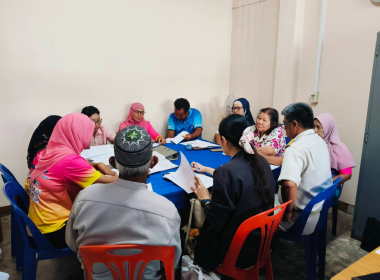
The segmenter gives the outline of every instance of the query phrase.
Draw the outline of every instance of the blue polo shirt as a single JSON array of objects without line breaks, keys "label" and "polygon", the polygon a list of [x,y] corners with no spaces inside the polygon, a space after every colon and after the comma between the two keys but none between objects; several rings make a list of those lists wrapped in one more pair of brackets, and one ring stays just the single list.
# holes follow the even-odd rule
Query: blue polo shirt
[{"label": "blue polo shirt", "polygon": [[189,110],[189,114],[185,121],[183,122],[177,118],[175,114],[173,113],[169,116],[168,123],[168,130],[174,130],[175,132],[175,136],[182,132],[182,131],[186,131],[191,134],[193,134],[196,128],[200,127],[200,128],[204,127],[202,125],[202,118],[201,114],[197,109],[191,108]]}]

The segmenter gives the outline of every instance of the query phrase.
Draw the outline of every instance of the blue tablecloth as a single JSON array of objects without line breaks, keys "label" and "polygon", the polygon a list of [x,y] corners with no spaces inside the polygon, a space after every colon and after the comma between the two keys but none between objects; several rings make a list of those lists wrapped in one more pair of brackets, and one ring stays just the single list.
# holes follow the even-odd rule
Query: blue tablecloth
[{"label": "blue tablecloth", "polygon": [[[177,209],[181,209],[189,207],[190,204],[189,201],[193,194],[188,194],[181,188],[176,185],[170,181],[163,178],[163,174],[170,172],[174,172],[178,169],[173,169],[160,172],[156,173],[149,176],[147,182],[152,184],[153,191],[165,197],[175,204]],[[178,145],[169,143],[165,145],[165,146],[176,151],[181,152],[185,155],[190,164],[195,161],[205,166],[210,167],[215,169],[226,163],[230,161],[231,157],[225,155],[221,152],[212,152],[208,149],[204,150],[194,150],[188,151],[185,149],[185,145],[179,144]],[[272,171],[276,181],[279,175],[281,167],[276,169]],[[179,166],[180,164],[180,159],[172,161],[175,164]]]}]

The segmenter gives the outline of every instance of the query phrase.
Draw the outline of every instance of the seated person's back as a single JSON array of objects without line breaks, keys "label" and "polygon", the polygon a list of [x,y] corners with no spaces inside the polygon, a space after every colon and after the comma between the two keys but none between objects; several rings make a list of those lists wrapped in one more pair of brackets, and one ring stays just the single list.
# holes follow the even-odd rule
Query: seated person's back
[{"label": "seated person's back", "polygon": [[[314,122],[313,112],[310,106],[304,103],[295,103],[286,107],[283,111],[285,128],[287,135],[292,141],[286,148],[279,181],[281,185],[279,192],[279,203],[293,200],[288,206],[284,215],[283,221],[280,226],[281,229],[288,230],[298,217],[301,212],[311,200],[321,192],[332,185],[329,153],[326,144],[313,130]],[[304,230],[304,234],[309,234],[313,232],[319,217],[318,213],[322,207],[320,203],[314,207]]]},{"label": "seated person's back", "polygon": [[[149,167],[153,167],[157,162],[157,158],[152,156],[152,141],[148,133],[140,127],[134,126],[129,126],[118,133],[115,139],[115,154],[116,166],[119,171],[119,179],[113,184],[94,186],[80,193],[75,202],[68,223],[66,233],[66,242],[74,252],[78,252],[80,247],[88,245],[134,244],[171,246],[175,246],[175,266],[178,262],[181,253],[179,232],[180,222],[180,217],[173,203],[158,194],[147,190],[146,180],[148,175]],[[160,261],[155,261],[148,264],[144,272],[143,279],[160,279]],[[112,279],[112,275],[104,265],[98,265],[93,268],[94,279]],[[135,145],[129,146],[133,141]]]},{"label": "seated person's back", "polygon": [[[222,121],[219,126],[219,131],[221,138],[221,145],[225,154],[231,156],[231,161],[214,170],[210,170],[213,175],[212,199],[208,201],[210,195],[203,185],[199,185],[194,191],[198,198],[203,201],[206,218],[195,247],[195,261],[203,268],[207,270],[213,270],[222,263],[237,230],[242,223],[249,218],[273,207],[273,201],[275,189],[275,184],[269,164],[262,156],[256,153],[250,154],[239,146],[240,137],[248,124],[244,117],[237,115],[231,115]],[[254,264],[260,245],[260,234],[251,233],[243,247],[239,255],[236,266],[240,268],[248,268]],[[253,151],[257,150],[252,146]]]},{"label": "seated person's back", "polygon": [[178,98],[174,103],[174,112],[169,116],[168,123],[167,134],[167,138],[172,138],[176,136],[183,131],[187,131],[189,133],[186,135],[184,135],[185,140],[189,140],[198,138],[201,136],[203,128],[202,121],[202,115],[198,110],[194,108],[190,108],[190,104],[187,100],[183,98]]}]

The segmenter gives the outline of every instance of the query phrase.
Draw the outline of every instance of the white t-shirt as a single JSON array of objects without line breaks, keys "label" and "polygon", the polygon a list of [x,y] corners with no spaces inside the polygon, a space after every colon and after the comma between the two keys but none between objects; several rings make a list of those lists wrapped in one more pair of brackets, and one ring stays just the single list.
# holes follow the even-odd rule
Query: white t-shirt
[{"label": "white t-shirt", "polygon": [[[285,180],[290,180],[297,184],[298,189],[297,198],[295,202],[296,209],[303,210],[310,201],[318,194],[332,185],[332,178],[330,166],[330,158],[326,143],[311,128],[301,133],[295,137],[292,143],[286,147],[281,172],[278,181]],[[323,202],[314,205],[312,212],[316,212],[322,209]],[[281,193],[281,189],[278,190],[279,202],[282,203]]]}]

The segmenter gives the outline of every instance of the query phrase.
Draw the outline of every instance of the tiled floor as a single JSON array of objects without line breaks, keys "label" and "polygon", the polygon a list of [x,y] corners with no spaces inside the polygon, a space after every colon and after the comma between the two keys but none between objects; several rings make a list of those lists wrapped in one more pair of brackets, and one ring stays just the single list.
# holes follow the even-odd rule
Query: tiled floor
[{"label": "tiled floor", "polygon": [[[326,275],[325,279],[329,279],[336,274],[366,254],[364,250],[360,249],[360,242],[350,238],[352,216],[339,211],[338,230],[336,238],[331,235],[331,221],[330,219],[327,237]],[[300,244],[279,240],[275,250],[272,251],[272,260],[274,275],[274,279],[290,279],[294,280],[301,279],[305,279],[305,256],[303,246]],[[75,255],[60,259],[41,261],[38,266],[37,279],[44,280],[80,280],[84,279],[80,265]],[[21,280],[22,273],[15,270],[15,259],[10,256],[10,216],[2,217],[4,240],[0,245],[3,251],[2,258],[0,261],[0,270],[9,273],[11,280]],[[329,217],[331,220],[331,213]]]}]

